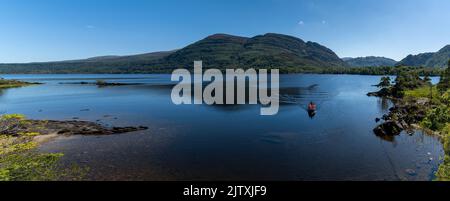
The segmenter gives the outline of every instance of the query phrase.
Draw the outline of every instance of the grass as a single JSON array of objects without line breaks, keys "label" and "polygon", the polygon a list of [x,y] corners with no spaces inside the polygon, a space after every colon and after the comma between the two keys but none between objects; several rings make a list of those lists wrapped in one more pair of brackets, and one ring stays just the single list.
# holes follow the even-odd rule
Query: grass
[{"label": "grass", "polygon": [[443,99],[444,101],[443,94],[437,89],[436,85],[431,86],[433,87],[428,86],[420,87],[415,89],[409,90],[405,90],[404,93],[404,98],[411,100],[411,99],[414,100],[422,98],[426,98],[426,99],[430,100],[430,104],[427,106],[431,106],[430,109],[435,108],[434,106],[438,107],[443,105]]},{"label": "grass", "polygon": [[72,164],[70,167],[62,167],[59,162],[63,155],[62,153],[39,153],[36,149],[39,145],[37,142],[33,141],[34,137],[41,134],[34,132],[29,132],[23,133],[19,132],[14,135],[9,135],[3,134],[3,130],[12,128],[18,124],[26,123],[26,118],[24,115],[16,114],[12,114],[8,115],[4,115],[0,117],[0,181],[38,181],[61,180],[75,180],[82,179],[87,169]]},{"label": "grass", "polygon": [[433,97],[433,101],[435,99],[439,99],[440,94],[438,91],[436,86],[431,86],[433,87],[428,86],[424,86],[416,89],[410,90],[406,90],[403,94],[407,97],[420,98],[428,98]]}]

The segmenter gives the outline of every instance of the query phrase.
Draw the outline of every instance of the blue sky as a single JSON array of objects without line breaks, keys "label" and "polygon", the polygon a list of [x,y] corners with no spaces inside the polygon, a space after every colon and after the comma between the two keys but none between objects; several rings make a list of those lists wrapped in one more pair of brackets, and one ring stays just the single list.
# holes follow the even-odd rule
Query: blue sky
[{"label": "blue sky", "polygon": [[271,32],[292,35],[307,41],[319,42],[333,50],[341,57],[351,57],[372,55],[389,57],[399,60],[409,54],[436,51],[450,43],[450,1],[446,0],[301,0],[294,1],[284,0],[155,0],[37,0],[0,0],[0,63],[62,60],[84,58],[105,55],[122,55],[174,49],[180,48],[214,33],[225,33],[244,36],[252,36]]}]

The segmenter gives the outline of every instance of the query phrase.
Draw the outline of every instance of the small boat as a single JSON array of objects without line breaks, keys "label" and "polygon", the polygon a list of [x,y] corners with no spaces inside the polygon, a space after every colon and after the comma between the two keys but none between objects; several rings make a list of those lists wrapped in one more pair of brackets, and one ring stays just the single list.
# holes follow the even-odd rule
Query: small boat
[{"label": "small boat", "polygon": [[313,103],[311,102],[308,106],[308,112],[311,111],[316,111],[317,106]]},{"label": "small boat", "polygon": [[315,116],[316,114],[316,108],[317,108],[315,104],[311,102],[308,106],[307,112],[308,112],[309,117],[311,117],[311,118]]}]

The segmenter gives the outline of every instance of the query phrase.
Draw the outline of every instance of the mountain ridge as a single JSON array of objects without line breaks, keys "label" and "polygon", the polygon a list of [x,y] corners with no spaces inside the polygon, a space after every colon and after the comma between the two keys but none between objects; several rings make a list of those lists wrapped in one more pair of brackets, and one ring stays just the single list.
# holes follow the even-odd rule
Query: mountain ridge
[{"label": "mountain ridge", "polygon": [[445,68],[449,59],[450,59],[450,45],[446,45],[438,51],[436,52],[432,52],[422,53],[415,55],[410,54],[395,65],[399,66],[401,65],[410,66],[414,66],[418,67],[422,66],[427,67],[432,67]]},{"label": "mountain ridge", "polygon": [[245,37],[226,34],[214,34],[206,37],[183,48],[175,50],[124,56],[103,56],[77,60],[48,62],[38,62],[23,64],[0,64],[0,73],[134,73],[170,72],[174,69],[179,68],[185,68],[189,69],[193,68],[193,61],[198,60],[203,60],[204,68],[216,68],[220,69],[229,68],[280,68],[280,72],[289,70],[302,71],[314,70],[331,67],[347,67],[347,64],[343,61],[330,49],[318,43],[308,41],[306,42],[299,38],[287,35],[272,33],[251,37]]},{"label": "mountain ridge", "polygon": [[348,64],[353,67],[370,67],[389,66],[393,66],[398,62],[394,60],[389,58],[377,56],[368,56],[364,57],[358,57],[354,58],[350,57],[340,58]]}]

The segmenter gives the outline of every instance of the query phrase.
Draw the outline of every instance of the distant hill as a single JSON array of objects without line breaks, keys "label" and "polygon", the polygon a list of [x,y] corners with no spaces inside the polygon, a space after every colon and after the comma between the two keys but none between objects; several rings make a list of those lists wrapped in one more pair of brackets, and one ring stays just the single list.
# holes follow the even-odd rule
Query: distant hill
[{"label": "distant hill", "polygon": [[[175,51],[166,51],[164,52],[158,52],[134,55],[126,56],[106,56],[94,57],[86,59],[54,62],[40,62],[28,63],[6,64],[0,64],[0,73],[7,74],[34,73],[38,74],[78,73],[82,74],[85,73],[141,73],[164,72],[163,70],[149,67],[156,64]],[[145,70],[137,71],[139,68]]]},{"label": "distant hill", "polygon": [[420,53],[422,54],[414,55],[409,55],[396,64],[396,65],[413,66],[425,66],[428,60],[429,60],[433,57],[434,53]]},{"label": "distant hill", "polygon": [[356,67],[370,67],[389,66],[393,66],[398,62],[394,60],[389,58],[383,57],[367,56],[369,57],[362,57],[352,58],[348,57],[346,58],[342,58],[349,66]]},{"label": "distant hill", "polygon": [[279,68],[283,72],[309,72],[331,67],[344,67],[348,66],[345,62],[340,59],[334,52],[326,47],[314,42],[307,42],[295,37],[280,34],[268,33],[270,34],[261,35],[250,38],[223,34],[218,34],[212,35],[181,49],[172,51],[125,56],[107,56],[97,57],[81,60],[19,64],[0,64],[0,73],[141,73],[170,72],[174,69],[179,68],[193,68],[193,61],[198,60],[202,60],[204,64],[204,68],[217,68],[221,69],[230,68]]},{"label": "distant hill", "polygon": [[405,58],[395,65],[415,66],[433,67],[437,67],[442,68],[446,66],[448,61],[450,58],[450,45],[448,45],[443,48],[437,52],[433,53],[424,53],[416,55],[409,55]]},{"label": "distant hill", "polygon": [[434,67],[446,67],[450,58],[450,45],[448,45],[446,46],[438,51],[438,52],[433,54],[433,55],[427,62],[425,66]]}]

